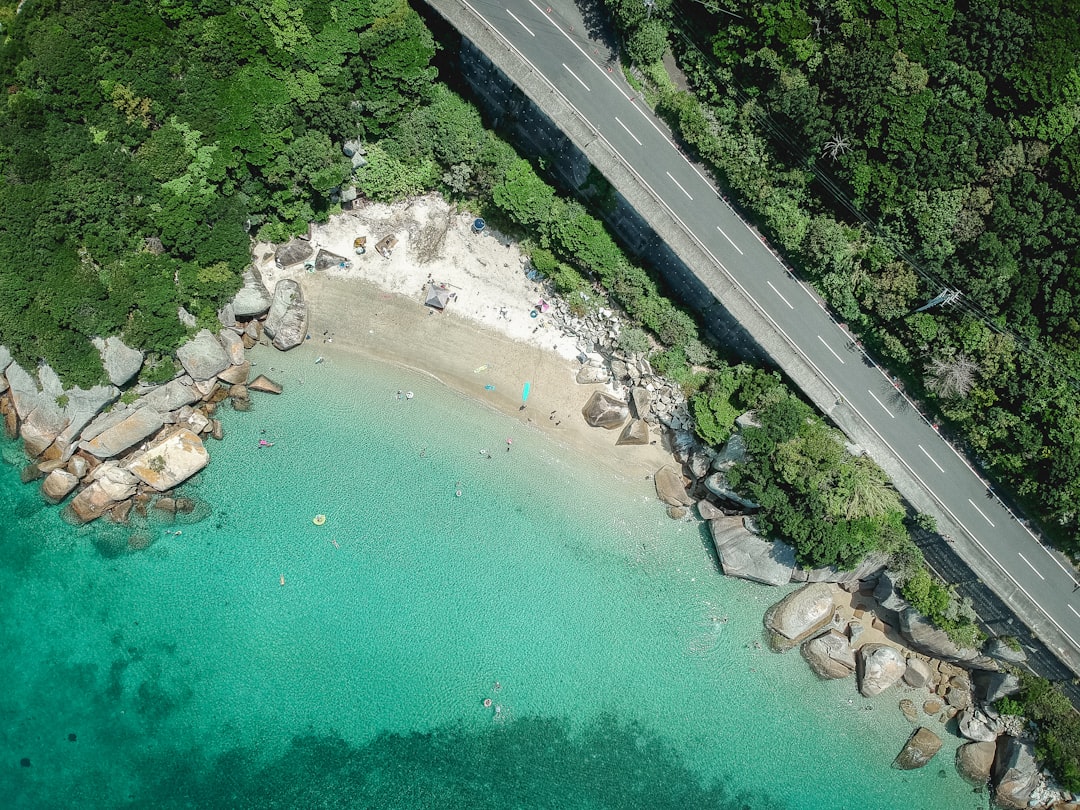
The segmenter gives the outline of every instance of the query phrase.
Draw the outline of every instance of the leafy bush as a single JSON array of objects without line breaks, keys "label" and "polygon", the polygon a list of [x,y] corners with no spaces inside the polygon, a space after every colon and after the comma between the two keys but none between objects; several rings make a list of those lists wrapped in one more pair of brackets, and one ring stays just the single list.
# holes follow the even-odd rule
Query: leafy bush
[{"label": "leafy bush", "polygon": [[1036,754],[1041,758],[1054,776],[1065,789],[1075,792],[1080,791],[1080,719],[1067,697],[1054,685],[1045,679],[1026,673],[1020,673],[1021,691],[1014,697],[1005,697],[998,701],[996,708],[1000,713],[1024,716],[1037,724],[1038,732],[1035,744]]},{"label": "leafy bush", "polygon": [[620,329],[617,340],[620,349],[629,354],[645,354],[652,348],[652,344],[649,338],[645,332],[637,327],[629,326],[624,326]]}]

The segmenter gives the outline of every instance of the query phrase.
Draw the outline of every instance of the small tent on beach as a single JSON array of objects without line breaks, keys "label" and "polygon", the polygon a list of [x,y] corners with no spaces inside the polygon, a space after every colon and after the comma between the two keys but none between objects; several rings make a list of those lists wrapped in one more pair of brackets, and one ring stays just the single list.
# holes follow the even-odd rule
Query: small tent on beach
[{"label": "small tent on beach", "polygon": [[449,302],[451,293],[445,285],[437,285],[433,283],[428,285],[428,289],[425,304],[439,310],[443,310]]}]

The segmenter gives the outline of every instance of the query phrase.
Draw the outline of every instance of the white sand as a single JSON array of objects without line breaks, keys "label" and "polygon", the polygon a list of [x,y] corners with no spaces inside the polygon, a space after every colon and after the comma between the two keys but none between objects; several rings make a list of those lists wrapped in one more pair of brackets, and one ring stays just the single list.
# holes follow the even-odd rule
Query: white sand
[{"label": "white sand", "polygon": [[[590,428],[579,413],[592,391],[605,386],[576,384],[577,354],[592,347],[578,346],[575,337],[565,335],[541,314],[529,317],[545,293],[540,285],[526,278],[526,259],[517,246],[496,232],[472,233],[473,214],[454,212],[440,196],[428,196],[392,206],[371,204],[312,228],[312,243],[349,260],[352,267],[309,273],[301,266],[276,268],[271,245],[256,245],[257,264],[269,289],[284,277],[299,281],[309,304],[310,349],[328,356],[344,350],[425,371],[457,391],[508,413],[625,477],[641,480],[672,459],[658,433],[653,445],[615,447],[618,432]],[[442,314],[424,305],[428,277],[458,294]],[[391,233],[399,240],[389,260],[375,252],[374,244]],[[367,236],[367,253],[361,257],[353,253],[353,239]],[[523,383],[531,383],[527,409],[521,411]]]}]

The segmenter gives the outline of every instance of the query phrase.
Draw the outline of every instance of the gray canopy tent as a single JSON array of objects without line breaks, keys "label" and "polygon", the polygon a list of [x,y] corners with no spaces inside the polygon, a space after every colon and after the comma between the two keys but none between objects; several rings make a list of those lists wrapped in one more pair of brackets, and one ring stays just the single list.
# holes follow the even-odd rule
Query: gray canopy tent
[{"label": "gray canopy tent", "polygon": [[428,289],[425,304],[434,308],[441,310],[445,308],[449,301],[451,293],[449,289],[442,285],[437,285],[432,283],[428,285]]}]

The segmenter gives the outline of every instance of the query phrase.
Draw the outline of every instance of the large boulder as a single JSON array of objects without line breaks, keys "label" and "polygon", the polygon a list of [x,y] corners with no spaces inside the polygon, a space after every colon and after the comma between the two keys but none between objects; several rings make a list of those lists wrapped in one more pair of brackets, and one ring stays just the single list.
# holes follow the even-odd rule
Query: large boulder
[{"label": "large boulder", "polygon": [[105,430],[88,441],[81,442],[80,447],[96,457],[103,459],[111,458],[122,453],[145,439],[160,429],[165,424],[162,415],[152,408],[145,407],[128,411],[123,421]]},{"label": "large boulder", "polygon": [[595,391],[583,407],[582,414],[586,422],[591,426],[614,430],[621,427],[629,415],[629,409],[626,402],[603,391]]},{"label": "large boulder", "polygon": [[609,379],[610,375],[606,368],[589,365],[584,365],[579,368],[575,378],[577,383],[582,384],[588,384],[607,383]]},{"label": "large boulder", "polygon": [[629,420],[626,424],[619,437],[616,441],[616,446],[627,445],[647,445],[650,441],[650,436],[648,423],[643,419],[638,418]]},{"label": "large boulder", "polygon": [[251,369],[251,361],[245,361],[238,365],[233,365],[226,369],[217,376],[219,381],[229,384],[246,384],[249,378]]},{"label": "large boulder", "polygon": [[242,365],[246,359],[245,349],[241,338],[239,334],[231,329],[226,328],[219,331],[218,336],[218,340],[225,351],[228,357],[230,364],[234,366]]},{"label": "large boulder", "polygon": [[1040,778],[1040,772],[1036,762],[1032,745],[1011,736],[1003,736],[998,739],[993,767],[991,771],[992,783],[995,793],[995,800],[998,806],[1012,810],[1020,810],[1028,806],[1028,802]]},{"label": "large boulder", "polygon": [[695,501],[687,494],[681,473],[670,465],[665,465],[654,474],[654,485],[659,499],[670,506],[689,506]]},{"label": "large boulder", "polygon": [[850,570],[842,570],[832,566],[820,568],[806,569],[801,572],[806,578],[799,581],[817,582],[848,583],[870,578],[885,568],[889,555],[883,552],[871,552],[854,568]]},{"label": "large boulder", "polygon": [[97,519],[115,504],[132,496],[137,489],[137,479],[132,475],[112,462],[104,464],[95,469],[91,475],[93,479],[91,483],[77,494],[70,504],[70,513],[77,522],[85,523]]},{"label": "large boulder", "polygon": [[283,279],[276,284],[270,309],[263,326],[264,331],[271,337],[274,346],[280,350],[285,351],[296,347],[304,342],[307,332],[307,308],[300,285],[295,280]]},{"label": "large boulder", "polygon": [[972,707],[967,707],[961,711],[958,717],[958,729],[960,734],[967,739],[976,742],[995,742],[1003,729],[1003,722],[997,718],[991,718],[983,712]]},{"label": "large boulder", "polygon": [[983,649],[985,654],[998,661],[1013,664],[1021,664],[1027,661],[1027,656],[1024,650],[1015,639],[996,637],[988,640]]},{"label": "large boulder", "polygon": [[191,377],[183,375],[151,390],[142,395],[142,400],[145,405],[163,413],[173,411],[197,401],[202,398]]},{"label": "large boulder", "polygon": [[854,652],[846,636],[834,629],[803,643],[801,650],[802,655],[816,675],[823,679],[840,679],[850,676],[855,670],[856,665]]},{"label": "large boulder", "polygon": [[159,492],[169,490],[179,485],[204,468],[209,461],[209,455],[199,437],[188,428],[181,428],[162,441],[156,443],[127,464],[126,469]]},{"label": "large boulder", "polygon": [[925,727],[920,727],[914,731],[902,750],[893,762],[893,767],[903,770],[911,770],[923,767],[933,758],[940,749],[942,744],[940,737]]},{"label": "large boulder", "polygon": [[971,784],[977,787],[985,786],[989,780],[995,756],[996,746],[993,742],[969,742],[958,747],[956,753],[956,768],[961,777]]},{"label": "large boulder", "polygon": [[874,599],[878,606],[877,610],[883,619],[891,624],[896,624],[900,612],[908,608],[908,604],[900,594],[897,582],[897,575],[889,571],[884,571],[878,576],[873,595]]},{"label": "large boulder", "polygon": [[236,294],[231,303],[235,317],[244,320],[260,316],[267,312],[271,305],[272,298],[255,270],[249,267],[243,275],[243,286]]},{"label": "large boulder", "polygon": [[745,440],[740,433],[734,433],[727,441],[722,449],[712,460],[712,468],[716,471],[725,471],[735,465],[744,461],[746,457],[746,445]]},{"label": "large boulder", "polygon": [[725,513],[709,500],[704,499],[697,501],[696,507],[700,518],[704,520],[711,520],[725,517]]},{"label": "large boulder", "polygon": [[705,487],[716,496],[727,500],[739,505],[745,509],[757,509],[759,505],[748,499],[741,496],[732,489],[727,480],[726,475],[722,472],[716,472],[705,478],[704,483]]},{"label": "large boulder", "polygon": [[282,393],[283,389],[282,385],[274,381],[263,375],[258,375],[248,386],[248,390],[264,393],[268,393],[278,395]]},{"label": "large boulder", "polygon": [[64,469],[53,469],[45,478],[41,486],[41,493],[44,498],[51,503],[56,504],[65,499],[75,488],[78,484],[79,478]]},{"label": "large boulder", "polygon": [[101,413],[102,409],[116,401],[120,394],[119,390],[110,384],[109,386],[96,386],[87,390],[75,388],[65,392],[67,403],[63,411],[68,424],[56,438],[54,444],[61,452],[61,457],[66,460],[71,457],[77,447],[77,443],[85,428]]},{"label": "large boulder", "polygon": [[824,583],[815,583],[803,587],[789,594],[767,610],[764,616],[764,623],[771,645],[775,651],[787,651],[820,632],[832,619],[835,608],[832,586]]},{"label": "large boulder", "polygon": [[111,384],[117,386],[121,386],[130,381],[141,370],[144,360],[144,353],[136,349],[130,348],[118,337],[113,336],[104,339],[94,338],[93,343],[99,351],[106,374]]},{"label": "large boulder", "polygon": [[903,678],[906,684],[914,688],[921,688],[929,686],[933,679],[933,671],[928,663],[921,659],[913,657],[908,657],[906,663],[906,667]]},{"label": "large boulder", "polygon": [[216,336],[208,330],[203,329],[191,340],[176,350],[177,357],[187,373],[196,381],[210,380],[230,365],[230,359],[227,353]]},{"label": "large boulder", "polygon": [[896,648],[885,644],[866,644],[859,648],[857,656],[857,668],[860,693],[867,697],[876,696],[900,681],[906,668],[905,658]]},{"label": "large boulder", "polygon": [[783,542],[766,540],[748,531],[740,517],[725,517],[709,521],[710,531],[724,574],[776,586],[789,583],[795,563],[795,550]]},{"label": "large boulder", "polygon": [[996,672],[978,672],[973,674],[972,680],[973,684],[973,696],[982,704],[992,704],[1004,697],[1016,694],[1022,689],[1018,676],[1012,673]]},{"label": "large boulder", "polygon": [[935,627],[914,608],[908,607],[901,611],[899,615],[900,632],[912,648],[938,659],[961,664],[966,668],[996,670],[1000,667],[993,659],[972,648],[961,648],[952,641],[944,631]]},{"label": "large boulder", "polygon": [[41,390],[35,377],[26,371],[17,363],[12,362],[6,369],[5,374],[9,387],[8,393],[12,399],[16,412],[20,420],[25,420],[30,413],[45,402],[46,397]]},{"label": "large boulder", "polygon": [[296,238],[277,248],[275,255],[275,261],[281,267],[287,267],[304,262],[314,256],[315,250],[310,240]]},{"label": "large boulder", "polygon": [[641,386],[636,386],[631,392],[631,403],[633,406],[633,412],[638,419],[644,420],[649,415],[653,397],[652,393],[647,389]]}]

